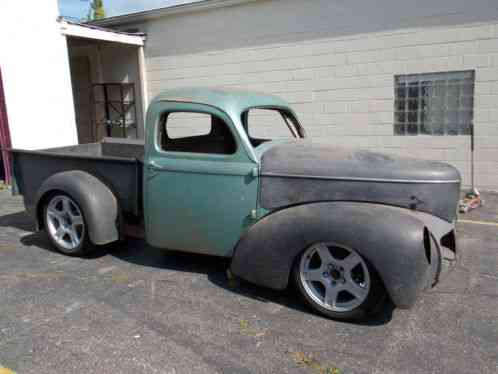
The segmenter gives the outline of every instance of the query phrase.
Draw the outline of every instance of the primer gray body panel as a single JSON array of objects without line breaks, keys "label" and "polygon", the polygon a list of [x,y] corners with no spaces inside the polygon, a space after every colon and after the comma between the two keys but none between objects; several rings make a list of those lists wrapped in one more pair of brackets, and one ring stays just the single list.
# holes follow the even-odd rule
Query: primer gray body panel
[{"label": "primer gray body panel", "polygon": [[137,214],[141,213],[142,189],[142,164],[140,160],[143,156],[144,147],[143,142],[125,139],[112,139],[106,138],[103,142],[85,144],[34,151],[18,150],[11,150],[13,158],[15,189],[19,193],[23,195],[25,205],[28,211],[35,216],[36,199],[43,182],[55,174],[70,171],[83,171],[97,178],[111,190],[117,198],[122,211]]},{"label": "primer gray body panel", "polygon": [[286,206],[319,201],[357,201],[372,202],[414,209],[432,214],[451,222],[456,218],[456,207],[454,202],[458,200],[460,185],[460,176],[458,170],[446,163],[405,158],[367,151],[360,151],[334,147],[307,141],[297,141],[274,145],[262,155],[261,178],[261,207],[271,210]]},{"label": "primer gray body panel", "polygon": [[67,194],[76,201],[83,212],[88,229],[90,240],[93,244],[101,245],[113,242],[119,239],[119,228],[118,224],[119,216],[119,210],[117,198],[113,192],[100,180],[94,176],[79,170],[74,170],[54,174],[44,181],[37,192],[36,201],[37,210],[36,215],[39,227],[43,227],[43,208],[51,194],[57,191]]},{"label": "primer gray body panel", "polygon": [[[318,242],[332,242],[354,249],[364,258],[372,264],[379,274],[393,302],[399,307],[409,307],[413,305],[420,292],[431,284],[435,278],[434,271],[425,254],[424,243],[424,221],[408,210],[384,205],[347,202],[323,202],[319,203],[300,205],[277,211],[266,216],[251,227],[241,239],[236,248],[231,266],[232,272],[238,276],[253,283],[276,289],[283,289],[288,286],[289,276],[296,256],[311,245]],[[437,247],[431,248],[431,256],[437,256]]]}]

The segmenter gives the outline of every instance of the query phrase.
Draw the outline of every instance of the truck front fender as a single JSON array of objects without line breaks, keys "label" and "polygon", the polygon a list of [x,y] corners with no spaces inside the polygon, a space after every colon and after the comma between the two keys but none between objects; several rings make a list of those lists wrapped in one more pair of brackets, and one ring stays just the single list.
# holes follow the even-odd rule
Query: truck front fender
[{"label": "truck front fender", "polygon": [[430,263],[435,257],[431,252],[437,251],[436,245],[430,238],[430,234],[422,221],[406,209],[376,204],[348,202],[320,202],[291,207],[269,214],[252,226],[241,238],[235,249],[231,269],[234,274],[253,283],[275,289],[284,289],[287,285],[294,261],[301,252],[313,244],[319,242],[332,242],[354,249],[368,261],[378,272],[390,297],[398,307],[408,307],[412,306],[420,292],[430,282],[433,275]]},{"label": "truck front fender", "polygon": [[112,191],[101,181],[97,178],[85,172],[74,170],[55,174],[50,177],[42,184],[37,192],[36,199],[36,212],[37,228],[43,227],[43,207],[47,202],[49,197],[54,193],[61,192],[70,195],[82,209],[88,229],[89,237],[91,242],[97,245],[102,245],[119,240],[119,211],[118,202]]}]

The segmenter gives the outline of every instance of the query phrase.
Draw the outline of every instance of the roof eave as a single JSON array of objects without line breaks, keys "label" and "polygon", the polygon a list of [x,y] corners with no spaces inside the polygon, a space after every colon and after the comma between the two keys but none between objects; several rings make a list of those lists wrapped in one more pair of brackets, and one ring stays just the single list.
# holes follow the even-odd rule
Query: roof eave
[{"label": "roof eave", "polygon": [[96,20],[88,22],[89,25],[104,26],[116,26],[134,23],[138,23],[149,20],[159,18],[170,15],[194,11],[199,11],[235,5],[248,2],[254,2],[259,0],[198,0],[190,3],[182,4],[169,7],[155,9],[122,15]]},{"label": "roof eave", "polygon": [[132,33],[120,32],[115,30],[103,28],[95,25],[82,24],[59,17],[58,20],[61,34],[67,37],[74,37],[109,42],[115,42],[123,44],[139,46],[144,46],[145,34],[139,33]]}]

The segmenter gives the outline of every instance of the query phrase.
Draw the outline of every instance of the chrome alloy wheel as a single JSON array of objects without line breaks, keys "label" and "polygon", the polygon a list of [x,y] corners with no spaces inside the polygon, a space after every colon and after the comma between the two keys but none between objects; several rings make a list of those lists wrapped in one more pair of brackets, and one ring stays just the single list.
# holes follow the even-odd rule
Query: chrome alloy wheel
[{"label": "chrome alloy wheel", "polygon": [[79,247],[85,234],[85,226],[82,213],[77,205],[72,199],[65,195],[57,195],[52,198],[49,203],[46,210],[46,221],[49,234],[56,244],[68,251],[73,251]]},{"label": "chrome alloy wheel", "polygon": [[349,312],[361,305],[367,298],[370,290],[371,282],[368,268],[364,260],[354,250],[330,243],[317,243],[306,250],[301,258],[299,266],[299,277],[305,291],[312,300],[325,309],[335,312]]}]

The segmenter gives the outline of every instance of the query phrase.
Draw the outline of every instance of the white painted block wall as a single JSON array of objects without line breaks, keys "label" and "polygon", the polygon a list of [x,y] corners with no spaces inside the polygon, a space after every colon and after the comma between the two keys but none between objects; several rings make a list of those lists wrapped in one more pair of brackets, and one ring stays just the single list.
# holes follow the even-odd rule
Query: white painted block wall
[{"label": "white painted block wall", "polygon": [[31,149],[53,147],[77,143],[77,137],[68,57],[65,37],[59,33],[59,25],[56,21],[58,14],[57,0],[34,1],[2,0],[0,7],[0,64],[2,71],[9,125],[13,147]]},{"label": "white painted block wall", "polygon": [[[341,8],[331,6],[338,1],[313,0],[305,2],[290,0],[259,2],[213,10],[163,17],[137,26],[147,33],[146,56],[149,94],[151,98],[162,90],[177,87],[198,85],[240,87],[279,95],[291,102],[312,137],[331,144],[357,147],[422,158],[446,161],[458,167],[463,176],[465,185],[470,185],[470,136],[393,136],[394,75],[402,74],[454,71],[472,69],[476,71],[474,115],[476,142],[476,186],[485,189],[498,189],[498,21],[474,22],[485,18],[484,13],[498,20],[498,11],[485,8],[484,2],[441,1],[408,3],[385,0],[392,8],[391,13],[377,3],[366,9],[359,15],[354,12],[359,3],[354,1]],[[370,24],[371,32],[357,33],[357,29],[368,31]],[[455,14],[464,15],[460,21]]]}]

